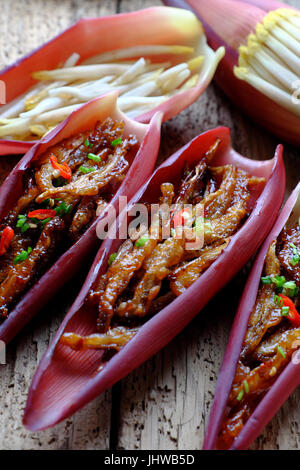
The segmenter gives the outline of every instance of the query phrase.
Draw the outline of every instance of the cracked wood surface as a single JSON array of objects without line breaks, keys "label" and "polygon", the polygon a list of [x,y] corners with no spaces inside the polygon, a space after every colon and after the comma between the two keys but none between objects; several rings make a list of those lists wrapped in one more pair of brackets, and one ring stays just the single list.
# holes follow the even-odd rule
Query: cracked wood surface
[{"label": "cracked wood surface", "polygon": [[[85,277],[85,269],[70,286],[66,286],[64,290],[10,345],[7,352],[7,364],[0,366],[1,387],[0,402],[0,449],[173,449],[201,449],[205,429],[221,362],[234,314],[247,272],[246,268],[219,295],[215,297],[190,325],[163,350],[115,386],[68,420],[45,432],[31,433],[22,426],[22,415],[30,382],[40,359]],[[12,2],[0,0],[2,19],[0,26],[0,64],[1,68],[42,44],[83,16],[109,15],[118,12],[125,12],[160,4],[160,1],[124,0],[19,0]],[[204,130],[223,125],[231,127],[233,145],[240,153],[259,159],[270,158],[273,154],[278,140],[258,127],[239,112],[215,86],[211,85],[207,91],[199,100],[178,116],[163,125],[160,161]],[[290,398],[253,445],[251,449],[297,449],[300,443],[299,414],[300,389]],[[297,150],[291,146],[285,145],[288,193],[292,190],[299,178],[300,162]],[[1,166],[7,173],[11,166],[10,159],[1,157]],[[300,6],[300,0],[289,0],[290,5]]]}]

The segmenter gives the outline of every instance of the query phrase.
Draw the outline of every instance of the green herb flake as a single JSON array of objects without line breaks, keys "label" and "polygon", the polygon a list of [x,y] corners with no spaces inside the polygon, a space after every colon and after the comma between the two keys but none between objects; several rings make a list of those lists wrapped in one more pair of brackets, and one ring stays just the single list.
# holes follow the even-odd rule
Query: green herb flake
[{"label": "green herb flake", "polygon": [[244,395],[244,390],[241,390],[238,395],[237,398],[238,401],[241,401]]},{"label": "green herb flake", "polygon": [[118,138],[116,139],[111,142],[111,146],[114,147],[121,144],[122,143],[122,139],[120,138]]},{"label": "green herb flake", "polygon": [[296,266],[299,262],[300,260],[300,256],[298,255],[294,255],[290,261],[290,263],[292,266]]},{"label": "green herb flake", "polygon": [[88,154],[88,159],[89,159],[96,162],[101,162],[101,157],[98,155],[91,153]]},{"label": "green herb flake", "polygon": [[55,210],[57,215],[62,217],[69,213],[72,209],[72,204],[66,204],[65,201],[61,201],[59,205],[53,210]]},{"label": "green herb flake", "polygon": [[266,277],[261,277],[261,280],[262,284],[268,285],[272,283],[272,280],[270,276],[264,276]]},{"label": "green herb flake", "polygon": [[299,290],[295,282],[293,281],[287,281],[289,282],[285,282],[283,286],[283,293],[288,296],[290,297],[294,297],[298,295],[299,291]]},{"label": "green herb flake", "polygon": [[14,265],[15,265],[26,260],[29,256],[29,255],[32,251],[32,248],[30,247],[28,247],[27,251],[24,250],[19,253],[20,254],[16,256],[13,261]]},{"label": "green herb flake", "polygon": [[276,296],[275,294],[273,299],[275,304],[280,306],[281,308],[283,305],[283,299],[277,295]]},{"label": "green herb flake", "polygon": [[21,228],[26,222],[27,221],[27,217],[24,215],[18,215],[18,218],[16,226],[17,228]]},{"label": "green herb flake", "polygon": [[94,167],[90,167],[80,166],[79,168],[79,172],[80,170],[83,174],[87,174],[95,171],[97,169]]},{"label": "green herb flake", "polygon": [[272,282],[275,284],[276,288],[281,289],[286,281],[285,277],[283,276],[276,276],[272,278]]},{"label": "green herb flake", "polygon": [[281,308],[282,312],[282,316],[288,316],[289,312],[289,308],[288,306],[284,306]]},{"label": "green herb flake", "polygon": [[45,219],[40,221],[40,222],[43,228],[50,220],[51,222],[51,218],[47,218]]},{"label": "green herb flake", "polygon": [[108,266],[109,266],[114,262],[117,257],[117,253],[112,253],[109,258],[108,262]]},{"label": "green herb flake", "polygon": [[286,355],[282,348],[279,346],[277,347],[277,351],[281,354],[284,359],[286,358]]},{"label": "green herb flake", "polygon": [[25,233],[29,228],[29,224],[27,222],[23,224],[21,228],[21,233]]},{"label": "green herb flake", "polygon": [[293,253],[293,257],[291,258],[290,263],[292,266],[296,266],[300,261],[300,254],[298,250],[298,249],[294,243],[289,243],[289,245],[292,249]]},{"label": "green herb flake", "polygon": [[143,247],[149,239],[149,237],[145,235],[143,236],[138,240],[137,239],[136,246],[139,247]]}]

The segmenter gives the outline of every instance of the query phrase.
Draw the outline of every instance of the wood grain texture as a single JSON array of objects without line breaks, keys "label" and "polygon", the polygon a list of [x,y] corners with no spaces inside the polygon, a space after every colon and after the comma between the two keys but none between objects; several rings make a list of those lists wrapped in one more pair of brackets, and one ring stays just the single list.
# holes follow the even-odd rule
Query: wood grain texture
[{"label": "wood grain texture", "polygon": [[[50,430],[30,434],[22,425],[22,414],[30,382],[40,359],[86,275],[85,269],[48,307],[10,345],[7,352],[7,365],[0,365],[1,392],[0,397],[0,449],[106,449],[110,448],[133,449],[201,449],[205,429],[221,362],[237,303],[243,287],[247,272],[246,267],[198,316],[185,330],[162,351],[84,409],[71,418]],[[0,26],[0,67],[7,65],[60,32],[81,17],[114,14],[162,4],[158,1],[138,0],[61,0],[22,0],[11,2],[0,0],[0,6],[2,14]],[[234,147],[243,154],[253,158],[264,159],[272,156],[278,141],[241,114],[215,86],[211,85],[205,94],[189,108],[163,126],[160,161],[201,132],[219,125],[225,125],[231,128]],[[287,402],[251,449],[297,449],[300,443],[299,414],[300,389]],[[299,178],[300,168],[299,151],[291,146],[285,145],[285,156],[288,182],[287,193],[294,187]],[[9,159],[1,160],[1,167],[7,172],[9,168]],[[300,7],[300,0],[289,0],[290,4]]]}]

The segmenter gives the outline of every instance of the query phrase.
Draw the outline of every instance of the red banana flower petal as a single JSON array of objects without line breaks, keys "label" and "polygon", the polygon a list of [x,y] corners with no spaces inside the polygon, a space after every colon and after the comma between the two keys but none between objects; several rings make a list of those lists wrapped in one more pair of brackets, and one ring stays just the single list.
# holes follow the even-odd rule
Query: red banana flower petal
[{"label": "red banana flower petal", "polygon": [[[224,48],[216,53],[207,45],[202,26],[198,20],[192,13],[162,6],[113,16],[87,19],[81,20],[30,54],[5,69],[0,75],[0,80],[5,81],[7,99],[8,103],[29,89],[35,82],[32,77],[32,72],[46,69],[50,70],[55,68],[66,60],[74,52],[80,53],[80,62],[95,55],[119,48],[124,48],[139,45],[181,45],[195,47],[195,56],[199,54],[204,55],[204,62],[196,86],[173,96],[154,109],[140,116],[136,120],[148,123],[156,111],[163,111],[165,120],[173,117],[196,100],[205,90],[212,79],[218,64],[224,54]],[[26,151],[34,144],[31,142],[0,140],[0,155],[11,153],[21,153]],[[164,60],[175,60],[170,56],[164,56]]]},{"label": "red banana flower petal", "polygon": [[[23,190],[22,178],[24,173],[31,165],[34,160],[48,148],[66,138],[85,130],[92,129],[98,120],[103,121],[108,117],[125,122],[124,135],[135,134],[140,143],[140,147],[121,185],[111,201],[112,206],[118,211],[118,201],[120,196],[126,196],[129,200],[149,176],[153,170],[160,145],[160,129],[162,113],[156,113],[149,124],[143,124],[133,121],[120,112],[116,104],[118,92],[111,92],[84,105],[32,147],[15,167],[0,189],[0,221],[21,195]],[[99,220],[106,215],[104,211],[98,218],[86,231],[80,239],[62,255],[22,298],[10,313],[8,317],[0,326],[0,339],[7,343],[30,321],[37,312],[45,306],[50,299],[81,267],[83,261],[88,255],[99,247],[99,241],[97,237],[95,228]]]},{"label": "red banana flower petal", "polygon": [[[216,83],[220,86],[230,99],[255,121],[279,137],[294,144],[300,145],[300,117],[289,109],[279,104],[243,80],[236,77],[233,71],[238,62],[239,55],[237,50],[239,45],[246,45],[248,33],[254,33],[258,25],[270,9],[287,6],[274,2],[231,0],[213,0],[209,2],[202,0],[164,0],[164,4],[189,9],[195,12],[204,25],[209,44],[214,49],[226,45],[226,54],[215,74]],[[265,4],[258,8],[258,3]]]},{"label": "red banana flower petal", "polygon": [[[204,443],[204,449],[215,449],[218,436],[231,388],[247,327],[250,314],[255,303],[265,259],[271,241],[277,238],[289,219],[295,223],[300,215],[300,183],[299,183],[284,206],[273,228],[264,243],[256,259],[244,289],[232,329],[219,376]],[[300,362],[298,357],[298,361],[290,362],[261,401],[243,428],[233,445],[232,449],[247,449],[253,441],[261,432],[289,396],[300,383]]]},{"label": "red banana flower petal", "polygon": [[74,351],[59,342],[62,333],[71,331],[84,335],[89,335],[95,331],[95,318],[86,314],[80,309],[95,279],[105,271],[111,254],[116,252],[122,241],[107,237],[97,255],[80,293],[68,313],[40,363],[30,389],[23,423],[31,430],[40,430],[51,426],[68,417],[133,370],[163,347],[181,331],[204,306],[234,275],[246,262],[257,249],[273,224],[282,201],[285,185],[285,174],[282,154],[284,149],[279,145],[272,160],[264,161],[257,161],[244,158],[231,148],[229,129],[221,127],[200,135],[178,151],[160,166],[133,198],[128,207],[121,215],[118,222],[120,228],[127,222],[127,210],[140,200],[158,202],[161,182],[177,182],[186,163],[193,165],[199,162],[199,158],[210,148],[217,138],[221,139],[221,143],[212,161],[213,165],[233,164],[254,175],[266,177],[267,181],[262,191],[253,193],[251,200],[252,213],[248,219],[236,234],[232,236],[228,246],[214,263],[201,276],[191,287],[143,325],[133,339],[106,363],[101,362],[103,352],[98,350]]},{"label": "red banana flower petal", "polygon": [[276,1],[277,0],[234,0],[239,2],[248,3],[258,7],[267,12],[273,10],[281,8],[289,8],[293,9],[293,7],[284,3]]}]

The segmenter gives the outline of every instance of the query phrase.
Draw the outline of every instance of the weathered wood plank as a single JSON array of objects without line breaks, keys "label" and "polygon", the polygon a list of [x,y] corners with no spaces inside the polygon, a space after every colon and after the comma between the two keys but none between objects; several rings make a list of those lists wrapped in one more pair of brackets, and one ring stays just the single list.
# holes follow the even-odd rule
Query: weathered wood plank
[{"label": "weathered wood plank", "polygon": [[[214,392],[217,377],[237,302],[243,286],[245,275],[241,274],[205,308],[203,312],[171,343],[161,352],[127,377],[113,390],[113,404],[110,391],[100,397],[72,418],[50,430],[38,433],[29,433],[22,425],[21,421],[28,388],[39,360],[63,317],[68,305],[76,293],[76,288],[66,288],[69,298],[67,303],[61,294],[9,347],[6,366],[0,366],[1,389],[0,404],[0,449],[94,449],[109,448],[110,442],[114,446],[127,449],[200,449]],[[67,0],[32,0],[13,2],[0,1],[3,21],[0,26],[0,67],[10,63],[52,37],[81,17],[112,14],[116,11],[124,12],[155,5],[161,5],[160,1],[140,0],[103,1],[95,0],[77,1]],[[179,116],[163,125],[160,161],[202,131],[220,125],[229,126],[232,130],[232,137],[235,149],[250,157],[263,159],[272,156],[278,140],[259,128],[240,113],[213,84],[198,101]],[[291,449],[299,448],[300,434],[298,424],[300,390],[289,400],[252,447],[260,449],[280,448]],[[299,179],[300,163],[297,150],[287,145],[285,154],[289,192]],[[300,6],[299,0],[291,0],[287,3]],[[77,280],[78,289],[84,277],[82,274]]]}]

